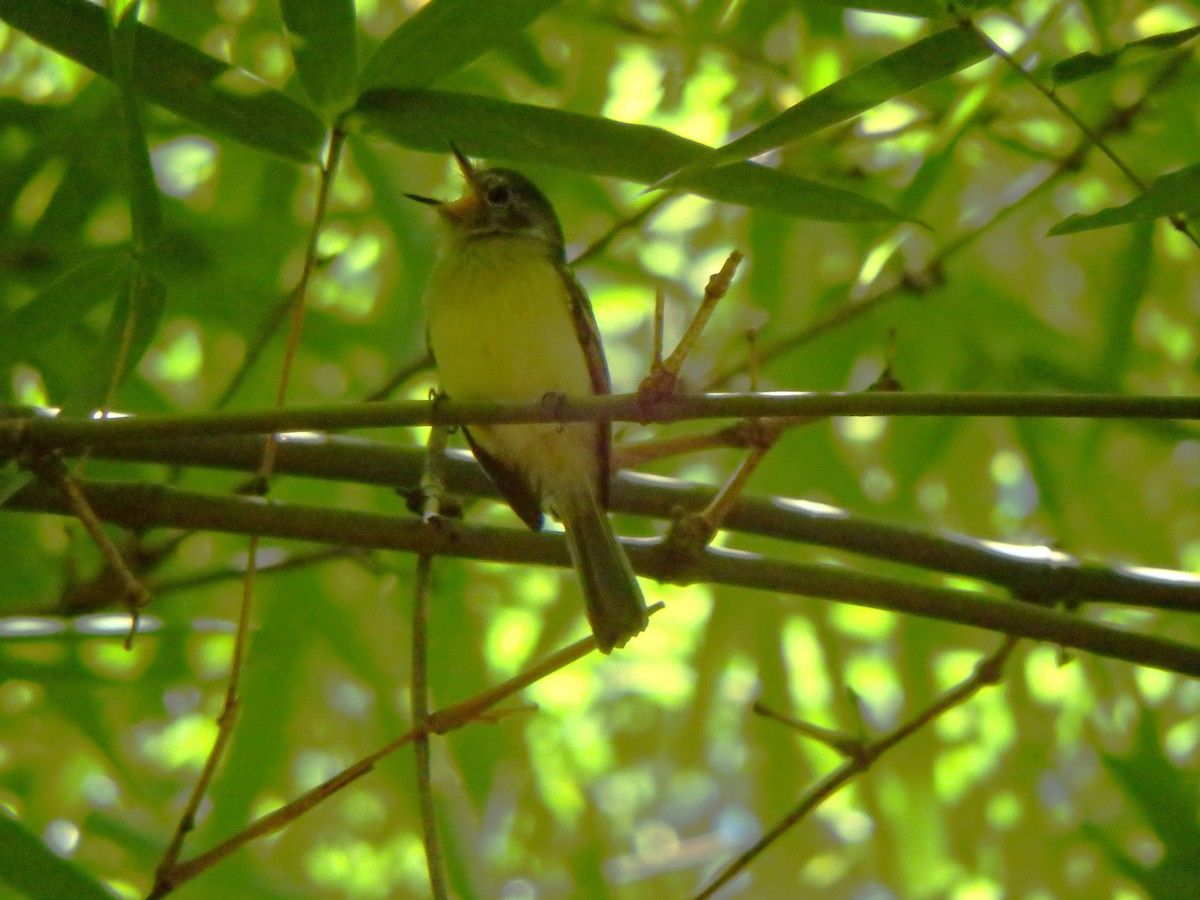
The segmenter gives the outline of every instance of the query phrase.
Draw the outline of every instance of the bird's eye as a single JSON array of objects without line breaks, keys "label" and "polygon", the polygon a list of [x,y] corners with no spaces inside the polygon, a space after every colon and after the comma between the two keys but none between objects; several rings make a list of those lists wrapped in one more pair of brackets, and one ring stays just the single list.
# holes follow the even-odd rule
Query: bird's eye
[{"label": "bird's eye", "polygon": [[500,205],[506,203],[510,197],[510,192],[508,188],[502,185],[498,185],[490,189],[487,193],[487,199],[490,204],[495,205]]}]

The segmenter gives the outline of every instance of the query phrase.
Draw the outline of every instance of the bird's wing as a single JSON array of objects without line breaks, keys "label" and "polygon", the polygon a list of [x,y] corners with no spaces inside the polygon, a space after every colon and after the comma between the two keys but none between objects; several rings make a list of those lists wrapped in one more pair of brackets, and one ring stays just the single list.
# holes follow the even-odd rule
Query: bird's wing
[{"label": "bird's wing", "polygon": [[534,531],[540,531],[543,525],[543,517],[541,499],[516,467],[508,465],[490,453],[474,439],[469,429],[464,427],[464,433],[475,457],[509,504],[525,524]]},{"label": "bird's wing", "polygon": [[[611,383],[604,352],[589,298],[584,289],[573,273],[564,263],[559,266],[564,282],[567,286],[572,318],[574,322],[579,343],[584,353],[594,393],[599,396],[611,394]],[[611,426],[607,423],[596,423],[596,445],[600,473],[597,495],[602,508],[608,508],[611,455]]]}]

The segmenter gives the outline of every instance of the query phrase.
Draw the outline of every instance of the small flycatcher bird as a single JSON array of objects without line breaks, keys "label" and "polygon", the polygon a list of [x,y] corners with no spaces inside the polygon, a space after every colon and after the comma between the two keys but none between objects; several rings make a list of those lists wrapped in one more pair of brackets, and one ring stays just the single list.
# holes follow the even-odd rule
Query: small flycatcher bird
[{"label": "small flycatcher bird", "polygon": [[[446,396],[462,400],[537,401],[551,395],[580,396],[611,393],[610,378],[589,299],[565,261],[564,236],[553,207],[541,191],[521,173],[504,168],[478,169],[456,148],[452,148],[467,186],[463,197],[451,203],[411,194],[409,198],[435,206],[445,226],[445,239],[426,290],[428,340]],[[474,454],[519,517],[534,531],[542,528],[544,507],[560,517],[586,602],[587,615],[600,650],[608,654],[648,626],[647,608],[629,561],[613,532],[605,511],[608,504],[611,430],[607,423],[473,425],[464,431]]]}]

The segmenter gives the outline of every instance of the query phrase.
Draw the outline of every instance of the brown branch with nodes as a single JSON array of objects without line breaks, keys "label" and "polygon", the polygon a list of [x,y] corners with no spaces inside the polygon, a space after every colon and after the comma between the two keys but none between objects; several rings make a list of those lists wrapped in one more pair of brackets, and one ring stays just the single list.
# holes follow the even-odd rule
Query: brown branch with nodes
[{"label": "brown branch with nodes", "polygon": [[754,712],[791,726],[807,737],[817,740],[847,757],[844,763],[813,786],[793,809],[749,848],[729,863],[711,883],[695,896],[695,900],[709,898],[744,870],[760,855],[829,798],[855,778],[868,771],[881,756],[928,724],[955,707],[963,704],[984,688],[999,683],[1002,678],[1004,665],[1018,642],[1012,636],[1005,638],[998,649],[978,663],[973,674],[910,719],[875,740],[869,740],[820,728],[772,710],[757,701],[752,708]]},{"label": "brown branch with nodes", "polygon": [[701,304],[674,350],[666,360],[661,360],[664,306],[661,291],[656,296],[655,323],[655,350],[650,373],[640,384],[638,394],[648,404],[661,397],[676,393],[681,368],[695,345],[718,303],[727,293],[738,266],[744,257],[736,249],[729,256],[719,272],[711,276],[706,286]]},{"label": "brown branch with nodes", "polygon": [[[751,418],[737,424],[737,433],[750,451],[702,511],[676,518],[663,542],[663,552],[669,566],[674,565],[681,571],[689,565],[698,550],[709,544],[740,501],[751,477],[770,451],[788,430],[824,420],[823,416],[793,416],[777,418]],[[897,391],[903,389],[893,372],[895,332],[890,335],[885,369],[867,391]],[[752,393],[757,391],[757,358],[753,348],[754,333],[751,332],[750,376]]]}]

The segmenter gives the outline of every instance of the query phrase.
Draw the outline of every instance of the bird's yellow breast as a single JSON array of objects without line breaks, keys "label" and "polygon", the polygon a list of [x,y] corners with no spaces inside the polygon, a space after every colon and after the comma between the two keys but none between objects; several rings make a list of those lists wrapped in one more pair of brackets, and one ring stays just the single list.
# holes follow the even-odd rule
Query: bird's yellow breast
[{"label": "bird's yellow breast", "polygon": [[427,292],[429,339],[446,392],[459,399],[537,400],[549,392],[585,397],[594,391],[571,311],[571,299],[561,274],[536,243],[518,238],[490,238],[453,245],[436,263]]},{"label": "bird's yellow breast", "polygon": [[[571,295],[560,271],[537,243],[517,237],[498,237],[451,243],[437,261],[426,294],[429,340],[445,392],[454,399],[536,401],[551,393],[579,397],[593,394],[590,372],[571,310]],[[586,423],[561,425],[472,426],[472,437],[493,455],[522,470],[537,493],[553,494],[568,484],[593,483],[600,473],[596,426]]]}]

